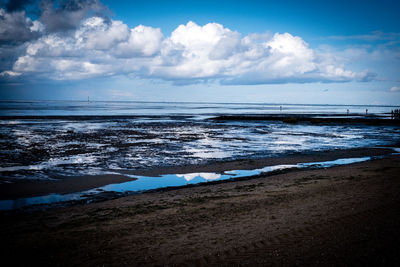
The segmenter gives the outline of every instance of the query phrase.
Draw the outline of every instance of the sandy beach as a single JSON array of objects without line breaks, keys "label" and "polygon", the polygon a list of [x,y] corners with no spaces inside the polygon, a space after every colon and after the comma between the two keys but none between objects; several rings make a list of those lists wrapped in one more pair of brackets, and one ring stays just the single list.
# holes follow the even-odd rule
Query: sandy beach
[{"label": "sandy beach", "polygon": [[247,180],[207,185],[135,195],[102,202],[26,213],[2,213],[1,218],[1,252],[3,261],[19,266],[40,264],[44,266],[84,266],[203,265],[293,266],[374,265],[394,266],[400,262],[399,252],[400,228],[400,157],[396,155],[376,160],[325,169],[309,170],[299,170]]}]

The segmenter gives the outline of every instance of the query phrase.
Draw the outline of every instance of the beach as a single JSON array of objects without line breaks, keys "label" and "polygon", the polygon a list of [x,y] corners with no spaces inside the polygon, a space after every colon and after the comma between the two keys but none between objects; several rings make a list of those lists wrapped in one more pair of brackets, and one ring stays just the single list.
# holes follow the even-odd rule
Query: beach
[{"label": "beach", "polygon": [[68,266],[74,265],[97,266],[191,265],[246,265],[253,266],[380,265],[393,266],[399,263],[400,213],[398,208],[400,203],[400,156],[394,155],[380,159],[324,169],[296,170],[239,181],[195,186],[141,194],[90,204],[48,209],[44,211],[1,213],[1,251],[3,260],[14,265],[30,265],[34,264]]},{"label": "beach", "polygon": [[[282,266],[395,265],[399,263],[400,217],[400,190],[399,121],[390,117],[389,106],[367,106],[371,112],[368,116],[361,113],[365,106],[321,105],[290,105],[286,111],[276,115],[281,105],[189,103],[85,102],[4,102],[0,115],[0,175],[0,252],[3,260],[16,266],[40,265],[45,266],[217,266],[225,265]],[[342,113],[347,109],[358,111],[351,114]]]}]

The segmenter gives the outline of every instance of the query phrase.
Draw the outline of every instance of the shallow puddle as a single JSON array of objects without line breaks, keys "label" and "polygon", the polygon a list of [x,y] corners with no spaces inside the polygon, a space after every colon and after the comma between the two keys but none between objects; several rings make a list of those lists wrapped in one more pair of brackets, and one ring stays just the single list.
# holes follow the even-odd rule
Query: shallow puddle
[{"label": "shallow puddle", "polygon": [[43,196],[15,199],[17,200],[4,200],[0,201],[0,210],[9,210],[18,209],[29,206],[42,204],[46,205],[71,201],[85,201],[90,202],[97,196],[106,192],[111,192],[127,194],[144,192],[150,190],[171,187],[177,187],[192,184],[197,184],[212,181],[216,181],[232,179],[232,180],[243,177],[249,177],[281,170],[311,168],[327,168],[340,165],[344,165],[371,160],[380,157],[362,157],[358,158],[346,158],[330,161],[303,163],[284,165],[280,165],[268,166],[260,169],[248,170],[232,170],[219,173],[208,172],[176,174],[166,174],[155,177],[128,175],[137,180],[116,184],[112,184],[97,188],[81,192],[66,194],[51,194]]}]

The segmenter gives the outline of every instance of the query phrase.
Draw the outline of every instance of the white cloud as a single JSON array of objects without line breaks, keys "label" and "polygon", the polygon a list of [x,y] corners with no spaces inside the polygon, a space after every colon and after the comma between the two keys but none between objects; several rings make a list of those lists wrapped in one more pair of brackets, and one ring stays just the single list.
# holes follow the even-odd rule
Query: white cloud
[{"label": "white cloud", "polygon": [[252,34],[242,37],[239,33],[224,27],[217,23],[211,23],[201,26],[193,22],[178,26],[169,37],[163,37],[160,29],[140,25],[131,29],[121,21],[113,20],[109,21],[99,17],[92,17],[83,21],[73,33],[68,35],[56,33],[47,34],[36,40],[29,42],[25,54],[19,57],[10,71],[27,75],[40,75],[58,80],[84,79],[101,76],[108,76],[124,74],[131,76],[169,80],[179,84],[211,80],[218,80],[224,84],[253,84],[299,82],[342,82],[355,80],[364,81],[375,78],[370,72],[354,72],[346,69],[343,64],[329,55],[311,49],[303,39],[288,33],[264,34]]},{"label": "white cloud", "polygon": [[178,174],[175,176],[183,178],[188,181],[190,181],[197,177],[203,178],[204,179],[208,181],[211,180],[215,180],[220,178],[221,176],[220,174],[214,173],[190,173],[186,174]]},{"label": "white cloud", "polygon": [[141,56],[151,56],[157,53],[160,49],[160,47],[163,36],[159,28],[155,29],[155,28],[140,25],[130,30],[131,31],[125,36],[128,36],[127,40],[118,44],[114,51],[115,56],[130,58],[128,57]]},{"label": "white cloud", "polygon": [[389,90],[392,92],[400,92],[400,87],[396,86],[394,86]]},{"label": "white cloud", "polygon": [[124,24],[120,21],[112,21],[108,25],[103,18],[97,17],[93,17],[88,19],[87,19],[77,31],[75,34],[75,38],[77,45],[81,44],[88,50],[108,50],[112,48],[117,44],[126,40],[129,36],[129,28]]},{"label": "white cloud", "polygon": [[240,43],[240,37],[237,32],[233,32],[219,24],[214,23],[210,23],[203,26],[199,26],[193,22],[189,22],[185,25],[181,25],[172,33],[170,37],[164,40],[161,50],[160,63],[151,67],[151,73],[157,77],[169,79],[194,79],[211,78],[223,76],[226,68],[232,66],[234,59],[232,58],[237,52],[232,44]]},{"label": "white cloud", "polygon": [[0,73],[0,77],[17,77],[21,75],[21,73],[19,73],[11,71],[4,71]]}]

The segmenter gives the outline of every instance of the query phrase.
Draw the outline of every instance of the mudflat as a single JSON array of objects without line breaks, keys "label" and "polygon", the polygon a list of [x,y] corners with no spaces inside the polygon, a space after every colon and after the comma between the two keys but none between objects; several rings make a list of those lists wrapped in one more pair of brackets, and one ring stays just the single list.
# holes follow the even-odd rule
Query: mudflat
[{"label": "mudflat", "polygon": [[11,183],[6,183],[0,184],[0,200],[7,199],[14,199],[24,197],[30,197],[50,194],[53,193],[72,193],[91,189],[113,183],[120,183],[134,180],[136,179],[117,174],[103,174],[105,175],[100,175],[68,177],[62,179],[48,180],[22,180]]},{"label": "mudflat", "polygon": [[0,214],[0,240],[2,261],[12,265],[85,266],[204,265],[291,266],[295,265],[308,266],[378,265],[399,266],[400,260],[400,155],[394,155],[382,159],[325,169],[299,170],[247,180],[177,189],[130,196],[102,202],[26,213],[14,212]]},{"label": "mudflat", "polygon": [[244,159],[228,161],[215,161],[204,164],[185,165],[147,168],[143,168],[135,170],[108,170],[119,173],[113,174],[56,177],[52,180],[43,180],[21,179],[6,183],[0,183],[0,200],[39,196],[55,193],[63,194],[79,192],[111,184],[121,183],[136,180],[131,175],[155,176],[163,174],[178,174],[198,172],[223,172],[229,170],[248,170],[283,164],[291,164],[335,160],[341,158],[347,158],[371,156],[379,156],[393,153],[393,149],[380,147],[382,148],[368,148],[340,149],[329,151],[314,151],[306,154],[302,153],[287,155],[280,157],[269,157],[253,159]]}]

